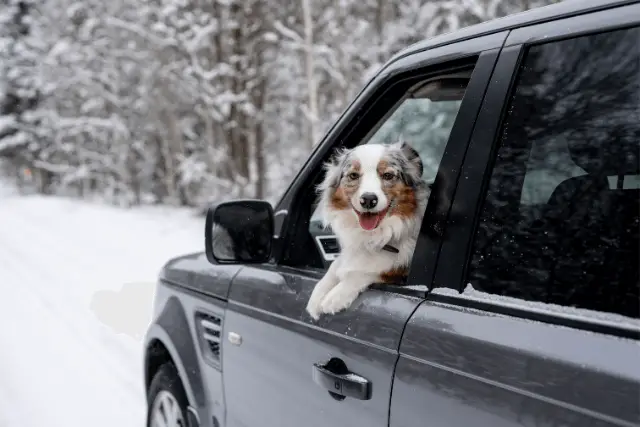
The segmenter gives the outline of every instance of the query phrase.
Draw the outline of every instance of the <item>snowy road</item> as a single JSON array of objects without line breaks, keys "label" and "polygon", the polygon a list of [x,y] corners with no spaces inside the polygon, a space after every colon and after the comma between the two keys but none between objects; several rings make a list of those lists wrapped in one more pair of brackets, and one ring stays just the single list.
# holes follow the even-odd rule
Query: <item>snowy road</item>
[{"label": "snowy road", "polygon": [[[144,425],[145,404],[142,384],[141,335],[148,322],[154,281],[161,266],[169,257],[201,249],[203,220],[186,211],[166,208],[147,208],[127,210],[69,200],[34,196],[24,197],[0,194],[0,427],[63,426],[100,426],[138,427]],[[122,328],[113,327],[114,319],[99,318],[102,313],[119,313]],[[129,291],[120,293],[124,285]]]}]

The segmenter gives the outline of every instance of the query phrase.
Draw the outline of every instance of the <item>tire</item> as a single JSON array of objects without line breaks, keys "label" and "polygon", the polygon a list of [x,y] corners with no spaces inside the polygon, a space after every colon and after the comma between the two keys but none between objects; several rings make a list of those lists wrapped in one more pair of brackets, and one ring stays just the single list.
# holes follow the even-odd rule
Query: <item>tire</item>
[{"label": "tire", "polygon": [[[172,363],[166,363],[160,367],[154,376],[147,392],[147,427],[188,427],[187,414],[188,400],[184,388],[177,371],[175,367]],[[165,421],[158,424],[156,416]]]}]

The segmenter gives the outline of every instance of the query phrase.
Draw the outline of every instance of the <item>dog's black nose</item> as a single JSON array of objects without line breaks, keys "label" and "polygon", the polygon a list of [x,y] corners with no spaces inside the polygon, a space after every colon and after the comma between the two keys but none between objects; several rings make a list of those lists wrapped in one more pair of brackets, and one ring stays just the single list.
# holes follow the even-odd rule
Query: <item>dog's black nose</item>
[{"label": "dog's black nose", "polygon": [[361,195],[360,200],[359,200],[362,207],[366,209],[371,209],[375,207],[377,205],[378,201],[376,194],[372,193],[365,193]]}]

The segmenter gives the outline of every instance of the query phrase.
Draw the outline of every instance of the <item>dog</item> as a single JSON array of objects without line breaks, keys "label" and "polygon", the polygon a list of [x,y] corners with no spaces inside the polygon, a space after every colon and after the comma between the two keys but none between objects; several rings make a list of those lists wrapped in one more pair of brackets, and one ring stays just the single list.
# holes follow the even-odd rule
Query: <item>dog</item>
[{"label": "dog", "polygon": [[423,164],[417,151],[406,142],[400,141],[391,145],[375,144],[361,145],[352,149],[341,149],[324,165],[325,177],[317,188],[320,195],[318,204],[325,227],[330,225],[339,242],[341,251],[312,292],[305,310],[317,321],[322,314],[334,314],[348,308],[359,295],[373,283],[397,283],[407,276],[430,191],[429,185],[422,179]]}]

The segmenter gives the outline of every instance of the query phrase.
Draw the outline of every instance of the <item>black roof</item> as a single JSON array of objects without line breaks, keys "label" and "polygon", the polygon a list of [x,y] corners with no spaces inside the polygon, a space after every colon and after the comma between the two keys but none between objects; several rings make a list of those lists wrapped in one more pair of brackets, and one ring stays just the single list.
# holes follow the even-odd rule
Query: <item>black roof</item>
[{"label": "black roof", "polygon": [[627,4],[637,3],[639,0],[565,0],[558,3],[536,8],[523,12],[517,13],[501,18],[495,19],[440,35],[418,42],[395,54],[387,63],[388,64],[400,58],[417,52],[460,41],[525,26],[577,15],[589,12]]}]

